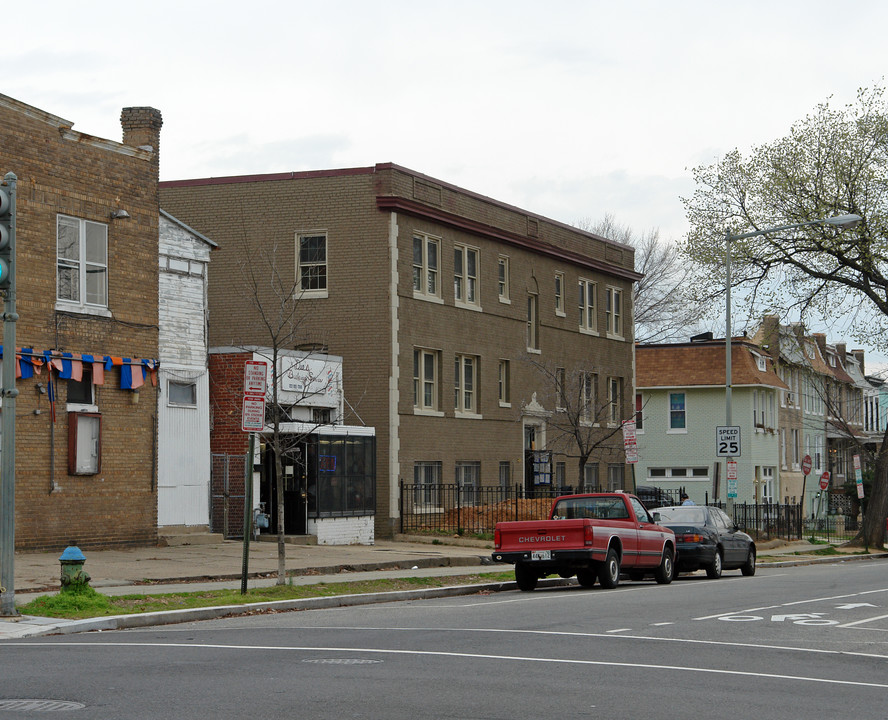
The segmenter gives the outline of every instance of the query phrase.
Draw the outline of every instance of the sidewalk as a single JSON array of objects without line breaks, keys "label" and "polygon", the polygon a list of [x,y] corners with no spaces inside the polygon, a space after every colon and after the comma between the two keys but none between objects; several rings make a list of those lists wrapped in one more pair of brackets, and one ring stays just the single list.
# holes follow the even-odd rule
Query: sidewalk
[{"label": "sidewalk", "polygon": [[[378,541],[373,546],[336,546],[286,545],[286,568],[294,584],[334,583],[386,577],[436,577],[508,570],[507,566],[491,563],[492,543],[433,544],[407,538],[395,541]],[[91,575],[90,585],[100,593],[115,595],[240,588],[243,550],[241,541],[225,541],[216,543],[127,549],[86,551],[84,570]],[[0,620],[0,640],[58,633],[145,626],[204,619],[248,611],[254,606],[246,605],[72,621],[26,616]],[[15,553],[15,605],[26,604],[39,595],[58,592],[60,571],[59,552]],[[803,553],[825,547],[808,543],[775,541],[761,545],[759,553],[761,567],[785,566],[856,559],[888,557],[885,553],[878,554],[817,557]],[[253,588],[276,584],[277,544],[272,542],[251,543],[248,564],[248,587]],[[482,586],[476,585],[382,594],[385,600],[477,593],[481,587],[492,591],[515,586],[511,583],[495,583]],[[270,604],[280,609],[332,607],[378,601],[383,598],[366,595],[287,601]],[[556,579],[550,582],[570,582]]]}]

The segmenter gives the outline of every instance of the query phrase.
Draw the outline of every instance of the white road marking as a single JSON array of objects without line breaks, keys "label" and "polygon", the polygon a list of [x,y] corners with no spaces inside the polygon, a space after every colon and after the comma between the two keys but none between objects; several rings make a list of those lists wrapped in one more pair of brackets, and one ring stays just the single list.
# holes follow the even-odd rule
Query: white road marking
[{"label": "white road marking", "polygon": [[722,612],[717,614],[692,618],[694,620],[706,620],[719,618],[725,616],[734,616],[764,611],[774,609],[818,602],[830,601],[846,599],[874,593],[881,593],[888,592],[888,588],[871,590],[854,593],[823,597],[813,598],[774,605],[764,606],[733,611]]},{"label": "white road marking", "polygon": [[882,615],[880,616],[874,617],[852,622],[839,625],[840,628],[847,628],[881,620],[888,618],[888,615]]},{"label": "white road marking", "polygon": [[3,645],[26,646],[34,649],[64,647],[81,647],[99,650],[109,647],[234,650],[269,652],[304,652],[349,653],[418,656],[485,660],[508,660],[520,662],[575,665],[651,670],[733,676],[819,684],[888,689],[888,684],[817,677],[746,671],[647,663],[617,662],[585,659],[547,658],[524,656],[413,650],[352,647],[335,647],[240,645],[185,643],[161,643],[105,642],[98,643],[70,642],[30,643],[14,642]]},{"label": "white road marking", "polygon": [[627,632],[631,630],[631,628],[617,628],[619,629],[614,629],[606,631],[608,634],[617,633]]}]

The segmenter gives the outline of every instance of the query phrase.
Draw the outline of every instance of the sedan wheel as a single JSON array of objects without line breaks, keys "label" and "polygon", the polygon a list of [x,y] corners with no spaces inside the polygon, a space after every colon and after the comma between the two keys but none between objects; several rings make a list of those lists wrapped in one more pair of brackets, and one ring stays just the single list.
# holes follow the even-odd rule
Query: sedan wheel
[{"label": "sedan wheel", "polygon": [[707,567],[706,570],[707,577],[713,579],[717,579],[721,577],[723,568],[722,555],[721,550],[717,550],[712,564]]},{"label": "sedan wheel", "polygon": [[674,578],[675,573],[674,558],[674,554],[672,549],[667,547],[664,550],[660,565],[655,572],[655,579],[658,584],[670,584]]},{"label": "sedan wheel", "polygon": [[741,567],[741,571],[744,576],[753,576],[756,571],[756,552],[754,547],[750,547],[748,556],[745,564]]}]

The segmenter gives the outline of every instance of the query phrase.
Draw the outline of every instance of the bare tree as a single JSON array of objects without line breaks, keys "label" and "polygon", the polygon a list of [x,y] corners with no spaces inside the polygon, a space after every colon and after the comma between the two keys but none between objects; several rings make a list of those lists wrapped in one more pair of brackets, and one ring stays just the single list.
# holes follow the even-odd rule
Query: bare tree
[{"label": "bare tree", "polygon": [[607,375],[602,379],[600,369],[589,364],[569,370],[539,361],[532,356],[527,356],[526,361],[543,379],[544,397],[540,398],[545,406],[554,408],[547,422],[549,445],[559,450],[563,456],[577,460],[577,486],[581,487],[584,483],[586,465],[595,454],[604,456],[623,452],[622,432],[624,387],[612,388],[602,387],[602,381],[607,382]]},{"label": "bare tree", "polygon": [[[249,258],[240,264],[245,297],[252,308],[257,325],[255,337],[263,337],[264,354],[271,366],[270,381],[267,396],[266,422],[271,426],[271,435],[266,442],[273,452],[276,477],[276,514],[278,565],[277,585],[286,584],[286,554],[284,498],[284,457],[291,455],[305,438],[318,424],[302,425],[299,433],[282,432],[282,424],[291,422],[290,411],[292,400],[284,406],[281,396],[282,373],[288,372],[281,362],[281,357],[305,340],[304,309],[300,304],[301,290],[298,278],[294,277],[291,263],[282,262],[277,242],[273,241],[268,244],[256,243],[250,248],[245,241],[242,257]],[[301,401],[318,392],[316,383],[308,376],[299,395]]]},{"label": "bare tree", "polygon": [[705,305],[692,300],[686,291],[691,270],[675,244],[662,240],[658,227],[638,235],[630,226],[618,223],[612,214],[606,214],[602,220],[595,222],[584,220],[576,224],[582,229],[635,248],[635,271],[645,274],[643,278],[633,285],[633,303],[636,341],[642,343],[658,343],[685,340],[702,329]]}]

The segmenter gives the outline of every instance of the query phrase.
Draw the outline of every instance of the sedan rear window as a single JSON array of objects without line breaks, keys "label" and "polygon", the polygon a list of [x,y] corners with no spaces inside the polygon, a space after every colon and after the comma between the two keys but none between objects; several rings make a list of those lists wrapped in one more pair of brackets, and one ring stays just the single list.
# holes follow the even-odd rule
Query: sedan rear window
[{"label": "sedan rear window", "polygon": [[704,508],[697,506],[681,506],[683,507],[661,508],[659,510],[661,523],[678,523],[694,525],[705,525],[705,515]]}]

